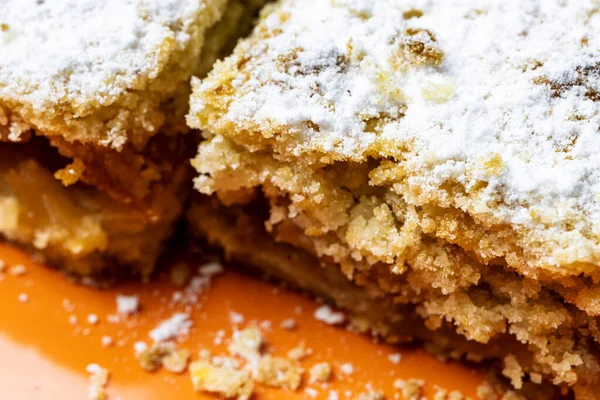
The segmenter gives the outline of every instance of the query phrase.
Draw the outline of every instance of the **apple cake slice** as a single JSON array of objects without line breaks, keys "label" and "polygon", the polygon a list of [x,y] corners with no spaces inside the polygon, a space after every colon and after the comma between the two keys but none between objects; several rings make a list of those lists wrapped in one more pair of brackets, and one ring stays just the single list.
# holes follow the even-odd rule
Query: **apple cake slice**
[{"label": "apple cake slice", "polygon": [[232,49],[238,37],[248,33],[261,2],[257,0],[81,1],[20,1],[6,0],[0,7],[0,233],[7,239],[37,251],[64,270],[83,276],[114,276],[116,272],[132,271],[144,275],[149,274],[172,231],[173,222],[180,216],[190,188],[191,168],[188,162],[199,139],[185,124],[192,73],[203,77],[216,59]]},{"label": "apple cake slice", "polygon": [[[282,0],[265,10],[251,36],[239,43],[232,55],[217,64],[205,80],[194,80],[188,124],[203,131],[204,139],[192,164],[199,173],[194,187],[202,193],[216,196],[239,220],[255,202],[267,206],[263,219],[257,222],[269,239],[339,269],[367,297],[393,303],[409,321],[418,319],[427,332],[415,326],[414,336],[428,341],[434,331],[460,337],[479,351],[459,346],[454,338],[438,346],[457,356],[500,361],[504,373],[516,389],[529,385],[549,385],[587,400],[600,393],[600,224],[600,140],[600,9],[597,1],[437,1]],[[244,247],[241,237],[204,228],[206,200],[198,200],[189,214],[192,225],[235,256],[260,265],[262,246]],[[209,219],[217,224],[218,214]]]}]

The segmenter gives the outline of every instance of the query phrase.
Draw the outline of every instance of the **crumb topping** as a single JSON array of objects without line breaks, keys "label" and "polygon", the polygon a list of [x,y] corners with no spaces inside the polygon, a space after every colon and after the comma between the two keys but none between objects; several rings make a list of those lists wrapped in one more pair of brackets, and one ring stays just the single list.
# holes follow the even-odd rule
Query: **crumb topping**
[{"label": "crumb topping", "polygon": [[[58,0],[6,0],[0,11],[0,23],[4,28],[0,30],[0,109],[4,106],[15,111],[26,122],[58,134],[72,133],[79,139],[102,139],[105,145],[120,147],[127,139],[126,128],[155,132],[164,121],[156,111],[160,97],[172,95],[182,81],[186,81],[192,73],[204,40],[204,31],[219,19],[226,0],[197,1],[183,0],[132,0],[128,1]],[[159,95],[157,99],[143,98],[126,95],[133,93],[145,94],[147,90]],[[81,120],[116,104],[116,109],[100,113],[96,120]],[[58,132],[62,128],[68,132]]]},{"label": "crumb topping", "polygon": [[[383,393],[376,391],[369,390],[361,393],[357,396],[357,400],[384,400],[384,396]],[[407,399],[410,400],[414,400],[412,399]]]}]

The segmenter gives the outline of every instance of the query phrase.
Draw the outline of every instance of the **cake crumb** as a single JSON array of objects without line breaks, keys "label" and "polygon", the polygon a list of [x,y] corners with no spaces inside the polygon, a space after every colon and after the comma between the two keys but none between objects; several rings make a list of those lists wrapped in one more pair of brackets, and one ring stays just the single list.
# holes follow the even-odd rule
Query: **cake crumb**
[{"label": "cake crumb", "polygon": [[535,383],[536,384],[541,384],[543,379],[541,374],[536,372],[531,372],[529,375],[531,382]]},{"label": "cake crumb", "polygon": [[335,390],[331,390],[328,395],[327,400],[339,400],[339,393],[336,391]]},{"label": "cake crumb", "polygon": [[148,335],[156,342],[160,342],[170,340],[182,335],[187,335],[190,329],[193,325],[189,315],[185,313],[176,313],[170,318],[163,321],[154,329]]},{"label": "cake crumb", "polygon": [[144,370],[151,372],[158,370],[162,365],[168,372],[179,373],[184,372],[187,367],[190,357],[190,352],[186,349],[177,349],[173,343],[169,342],[160,342],[149,348],[142,342],[137,342],[134,346],[136,353],[136,357]]},{"label": "cake crumb", "polygon": [[306,349],[306,346],[304,341],[303,340],[300,344],[288,351],[287,356],[288,359],[295,361],[299,361],[303,359],[308,356],[311,352],[310,351]]},{"label": "cake crumb", "polygon": [[287,318],[281,322],[280,327],[287,330],[291,330],[295,329],[297,325],[295,320],[292,318]]},{"label": "cake crumb", "polygon": [[145,370],[149,372],[153,372],[157,370],[161,367],[163,358],[175,350],[173,343],[158,343],[149,348],[147,346],[143,347],[136,348],[136,357],[139,362],[141,367]]},{"label": "cake crumb", "polygon": [[353,364],[349,363],[345,363],[340,366],[341,373],[342,372],[347,375],[353,374],[354,372],[354,368]]},{"label": "cake crumb", "polygon": [[515,356],[509,353],[504,359],[504,367],[502,371],[503,375],[510,379],[512,385],[517,389],[522,388],[523,382],[522,377],[523,379],[524,374],[523,370]]},{"label": "cake crumb", "polygon": [[74,311],[75,307],[73,303],[68,299],[63,299],[62,303],[64,310],[70,313]]},{"label": "cake crumb", "polygon": [[399,353],[394,353],[389,355],[388,354],[388,358],[391,363],[395,364],[399,364],[401,360],[401,354]]},{"label": "cake crumb", "polygon": [[328,362],[316,363],[318,364],[313,365],[309,371],[309,383],[316,383],[318,382],[323,383],[329,381],[331,377],[332,371],[331,366]]},{"label": "cake crumb", "polygon": [[181,349],[179,350],[175,350],[164,356],[162,360],[162,364],[165,369],[170,372],[175,373],[181,373],[185,371],[187,367],[190,358],[190,354],[189,350],[185,349]]},{"label": "cake crumb", "polygon": [[87,364],[86,370],[90,375],[88,379],[88,400],[107,400],[107,394],[105,388],[108,382],[109,375],[109,371],[101,367],[97,364]]},{"label": "cake crumb", "polygon": [[260,361],[256,378],[257,381],[269,386],[294,390],[296,390],[301,384],[303,369],[293,364],[288,359],[268,355],[263,357]]},{"label": "cake crumb", "polygon": [[446,389],[441,388],[437,386],[434,387],[435,391],[434,395],[433,400],[447,400],[448,392]]},{"label": "cake crumb", "polygon": [[121,318],[120,315],[116,314],[111,314],[107,316],[106,319],[109,323],[116,324],[121,322]]},{"label": "cake crumb", "polygon": [[212,353],[210,350],[206,349],[201,349],[198,354],[201,360],[208,360],[211,358],[212,354]]},{"label": "cake crumb", "polygon": [[234,311],[231,311],[229,314],[229,319],[232,324],[234,324],[238,325],[243,323],[245,319],[243,315]]},{"label": "cake crumb", "polygon": [[233,369],[237,369],[241,367],[240,362],[236,359],[232,357],[224,356],[216,356],[212,357],[212,364],[219,366],[224,366]]},{"label": "cake crumb", "polygon": [[384,396],[382,392],[369,390],[369,391],[361,393],[357,396],[357,400],[383,400]]},{"label": "cake crumb", "polygon": [[146,343],[142,341],[138,341],[134,343],[134,350],[136,354],[136,355],[148,349],[148,347]]},{"label": "cake crumb", "polygon": [[73,314],[69,316],[68,321],[69,323],[73,325],[77,324],[78,320],[78,319],[75,314],[74,316]]},{"label": "cake crumb", "polygon": [[264,320],[259,323],[259,327],[264,330],[271,330],[272,326],[272,324],[270,320]]},{"label": "cake crumb", "polygon": [[489,382],[485,382],[483,383],[477,387],[476,394],[477,392],[477,397],[481,400],[496,400],[498,399],[498,395],[491,384]]},{"label": "cake crumb", "polygon": [[261,356],[260,351],[264,343],[264,338],[260,330],[256,327],[250,327],[243,330],[234,332],[231,344],[229,346],[229,350],[232,354],[240,356],[254,367],[258,366]]},{"label": "cake crumb", "polygon": [[10,274],[14,276],[21,276],[25,274],[26,274],[27,270],[25,266],[21,264],[15,264],[17,265],[13,265],[10,269]]},{"label": "cake crumb", "polygon": [[139,310],[139,295],[133,295],[129,296],[127,295],[117,294],[116,298],[117,310],[117,314],[128,315],[136,314]]},{"label": "cake crumb", "polygon": [[322,305],[315,310],[314,315],[316,319],[329,325],[335,325],[343,323],[346,319],[344,314],[340,312],[335,312],[330,306],[326,305]]},{"label": "cake crumb", "polygon": [[316,398],[318,394],[317,390],[316,390],[313,388],[307,387],[309,388],[305,388],[304,392],[310,397],[312,398]]},{"label": "cake crumb", "polygon": [[216,345],[221,345],[223,342],[225,336],[225,332],[224,330],[220,330],[216,332],[213,342]]},{"label": "cake crumb", "polygon": [[92,325],[93,325],[97,324],[99,320],[96,314],[89,314],[87,317],[87,322]]},{"label": "cake crumb", "polygon": [[405,400],[420,400],[423,395],[423,391],[424,381],[411,378],[407,380],[397,379],[394,383],[394,388],[401,390],[403,396]]},{"label": "cake crumb", "polygon": [[246,400],[250,398],[254,390],[254,384],[248,371],[237,369],[232,369],[227,367],[214,365],[206,361],[197,361],[189,365],[189,369],[192,382],[195,390],[201,392],[213,393],[228,399]]},{"label": "cake crumb", "polygon": [[101,336],[101,343],[103,347],[110,347],[113,343],[113,338],[110,336],[105,335],[107,336]]},{"label": "cake crumb", "polygon": [[28,302],[29,298],[29,296],[25,293],[20,293],[18,296],[18,301],[22,303],[24,303]]},{"label": "cake crumb", "polygon": [[463,400],[466,398],[462,393],[458,391],[454,391],[448,392],[448,390],[435,386],[435,393],[433,399],[434,400]]}]

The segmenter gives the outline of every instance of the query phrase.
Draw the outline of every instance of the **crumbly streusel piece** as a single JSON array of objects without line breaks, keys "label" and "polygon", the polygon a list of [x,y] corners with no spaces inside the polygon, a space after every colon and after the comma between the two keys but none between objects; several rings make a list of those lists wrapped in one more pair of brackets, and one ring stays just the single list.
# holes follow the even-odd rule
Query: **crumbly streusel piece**
[{"label": "crumbly streusel piece", "polygon": [[167,371],[175,373],[182,373],[187,369],[190,358],[190,353],[188,349],[178,349],[172,342],[166,342],[164,343],[155,343],[152,347],[144,349],[137,353],[136,356],[142,368],[147,371],[152,372],[158,370],[162,365]]},{"label": "crumbly streusel piece", "polygon": [[314,365],[310,368],[309,373],[309,383],[325,382],[329,381],[332,375],[332,371],[331,366],[328,362],[322,362]]},{"label": "crumbly streusel piece", "polygon": [[254,383],[248,370],[230,368],[226,366],[217,366],[211,363],[204,361],[196,361],[189,365],[190,374],[195,390],[217,394],[225,398],[234,398],[238,400],[245,400],[251,397],[254,388]]},{"label": "crumbly streusel piece", "polygon": [[295,390],[299,387],[302,381],[302,377],[303,369],[291,361],[281,357],[275,357],[267,355],[260,359],[260,360],[256,377],[257,382],[270,386]]},{"label": "crumbly streusel piece", "polygon": [[424,382],[421,380],[413,379],[403,380],[399,379],[394,382],[394,387],[402,392],[403,398],[406,400],[420,400],[423,395],[423,390]]}]

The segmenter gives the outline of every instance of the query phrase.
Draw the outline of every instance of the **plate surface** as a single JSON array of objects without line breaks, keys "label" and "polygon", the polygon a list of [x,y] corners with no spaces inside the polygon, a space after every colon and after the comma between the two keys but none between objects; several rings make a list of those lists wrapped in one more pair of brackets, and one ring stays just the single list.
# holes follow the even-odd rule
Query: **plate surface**
[{"label": "plate surface", "polygon": [[[184,311],[184,306],[173,304],[170,300],[177,288],[164,278],[150,283],[129,283],[106,290],[98,290],[74,284],[58,272],[35,263],[23,252],[7,245],[0,245],[0,256],[8,267],[18,264],[25,265],[26,273],[17,277],[5,271],[0,283],[0,398],[18,400],[57,399],[66,400],[87,398],[87,364],[96,363],[111,371],[108,387],[109,399],[212,399],[212,397],[194,393],[188,374],[178,375],[162,370],[156,373],[147,373],[141,369],[134,355],[133,344],[140,340],[150,343],[148,332],[175,312]],[[226,342],[216,346],[215,338],[222,329],[229,338],[233,330],[230,313],[235,312],[245,316],[242,326],[255,321],[265,328],[270,320],[271,328],[264,329],[268,351],[275,355],[283,355],[303,341],[313,353],[301,362],[305,370],[317,362],[328,361],[333,365],[334,379],[325,386],[304,384],[296,393],[258,387],[255,399],[308,399],[304,389],[310,386],[317,390],[317,398],[326,399],[331,390],[338,391],[340,399],[363,392],[367,386],[382,391],[392,400],[396,392],[392,383],[397,379],[424,379],[427,397],[432,399],[435,385],[451,390],[459,390],[465,395],[476,398],[476,388],[482,381],[482,374],[455,363],[444,363],[420,350],[394,347],[374,342],[371,338],[326,325],[314,319],[313,313],[318,303],[305,296],[229,270],[213,279],[211,288],[202,293],[197,304],[190,311],[195,324],[192,332],[180,343],[196,356],[200,349],[209,349],[215,353],[226,353]],[[118,322],[110,322],[109,316],[116,314],[116,297],[118,293],[140,295],[141,313]],[[280,322],[293,317],[298,327],[291,331],[280,328]],[[339,369],[343,363],[351,363],[355,370],[347,376]],[[110,336],[114,343],[106,348],[101,341],[103,336]],[[396,352],[401,354],[400,363],[393,363],[388,357]],[[95,325],[86,321],[91,313],[99,318]]]}]

